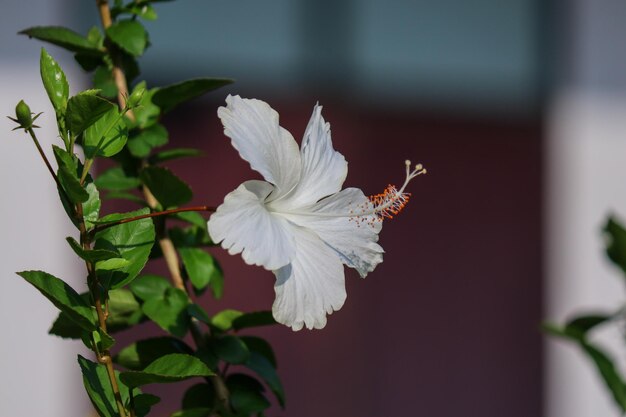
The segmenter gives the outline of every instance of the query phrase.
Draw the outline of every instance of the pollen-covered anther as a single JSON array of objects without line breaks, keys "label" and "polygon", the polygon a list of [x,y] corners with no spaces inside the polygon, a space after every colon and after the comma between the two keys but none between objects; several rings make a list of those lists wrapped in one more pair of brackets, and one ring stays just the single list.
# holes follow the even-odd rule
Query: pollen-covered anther
[{"label": "pollen-covered anther", "polygon": [[411,160],[405,160],[406,172],[406,176],[405,181],[399,190],[393,185],[389,184],[383,193],[370,196],[369,199],[373,207],[373,213],[376,217],[376,221],[381,221],[386,218],[391,219],[396,215],[400,213],[409,201],[411,194],[403,191],[411,180],[419,175],[426,174],[426,170],[421,164],[417,164],[413,170],[411,170]]}]

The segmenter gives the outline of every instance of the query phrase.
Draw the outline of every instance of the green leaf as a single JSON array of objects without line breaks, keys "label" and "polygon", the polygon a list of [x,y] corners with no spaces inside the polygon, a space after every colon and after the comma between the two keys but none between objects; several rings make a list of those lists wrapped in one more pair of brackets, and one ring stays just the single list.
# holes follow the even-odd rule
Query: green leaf
[{"label": "green leaf", "polygon": [[43,84],[57,116],[57,120],[64,120],[69,94],[69,85],[63,71],[59,65],[47,52],[44,48],[42,48],[40,58],[40,72]]},{"label": "green leaf", "polygon": [[109,301],[108,302],[109,316],[107,320],[107,326],[110,333],[122,330],[130,327],[140,322],[143,317],[143,313],[139,304],[132,294],[132,292],[126,289],[119,288],[108,292]]},{"label": "green leaf", "polygon": [[67,237],[66,240],[69,244],[72,249],[81,259],[92,262],[95,262],[109,259],[119,257],[119,254],[115,252],[107,250],[85,250],[75,239],[71,237]]},{"label": "green leaf", "polygon": [[211,325],[216,328],[222,331],[227,331],[231,329],[233,321],[238,317],[242,316],[244,313],[236,310],[230,309],[226,309],[214,315],[211,319]]},{"label": "green leaf", "polygon": [[198,227],[206,231],[207,229],[207,220],[199,212],[193,212],[183,212],[177,213],[173,216]]},{"label": "green leaf", "polygon": [[160,276],[149,274],[144,274],[135,279],[130,285],[131,290],[135,296],[144,301],[151,299],[162,299],[165,295],[166,290],[173,287],[167,279]]},{"label": "green leaf", "polygon": [[246,313],[240,316],[233,320],[232,324],[233,330],[240,330],[246,328],[277,324],[274,319],[271,311],[260,311],[256,312]]},{"label": "green leaf", "polygon": [[128,149],[132,155],[138,158],[144,158],[148,156],[153,148],[165,145],[168,141],[168,131],[160,124],[155,124],[142,130],[137,134],[131,137],[128,142]]},{"label": "green leaf", "polygon": [[[109,314],[107,321],[107,329],[110,334],[126,329],[140,322],[143,316],[140,306],[129,291],[125,289],[117,289],[109,292],[108,308]],[[62,311],[53,324],[48,333],[65,338],[77,339],[83,337],[84,331],[67,317]],[[79,295],[87,304],[90,299],[89,293],[84,293]],[[88,332],[87,337],[90,337]]]},{"label": "green leaf", "polygon": [[126,385],[130,387],[137,387],[148,384],[155,383],[167,383],[176,382],[194,377],[207,377],[215,374],[201,361],[193,356],[184,354],[175,353],[163,356],[153,362],[142,371],[129,371],[120,373],[120,380]]},{"label": "green leaf", "polygon": [[206,324],[210,324],[210,318],[206,312],[202,307],[197,304],[190,304],[187,308],[189,315]]},{"label": "green leaf", "polygon": [[93,86],[97,89],[99,89],[101,95],[107,98],[112,99],[116,98],[118,91],[116,83],[111,70],[105,65],[99,65],[96,69],[93,78]]},{"label": "green leaf", "polygon": [[130,201],[137,204],[141,206],[147,206],[146,202],[142,199],[134,194],[129,192],[117,191],[111,191],[105,195],[104,200],[114,200],[116,199],[121,200],[125,200]]},{"label": "green leaf", "polygon": [[143,26],[137,20],[121,20],[109,26],[106,30],[107,35],[111,41],[133,56],[140,56],[146,48],[148,39],[147,34]]},{"label": "green leaf", "polygon": [[152,103],[152,98],[157,90],[156,88],[149,90],[147,90],[145,81],[137,84],[133,90],[134,92],[140,89],[146,90],[139,107],[134,108],[135,122],[138,127],[143,129],[157,123],[160,113],[160,108]]},{"label": "green leaf", "polygon": [[116,108],[112,103],[96,95],[97,90],[86,90],[70,98],[68,102],[66,116],[66,122],[67,126],[72,133],[77,136],[108,112]]},{"label": "green leaf", "polygon": [[[111,386],[107,371],[104,365],[100,365],[78,355],[78,360],[83,376],[83,383],[93,405],[101,417],[119,417],[115,399]],[[129,402],[129,390],[125,385],[118,384],[123,403]],[[140,391],[136,390],[134,395],[138,395]],[[119,374],[115,372],[117,379]]]},{"label": "green leaf", "polygon": [[273,364],[262,354],[255,352],[250,352],[249,357],[245,364],[245,366],[257,373],[267,384],[276,397],[281,407],[284,407],[285,402],[284,393],[284,389]]},{"label": "green leaf", "polygon": [[111,157],[120,151],[126,143],[128,136],[128,131],[126,125],[117,108],[112,108],[85,130],[83,145],[86,158],[91,158],[98,156]]},{"label": "green leaf", "polygon": [[33,27],[20,31],[19,34],[27,35],[31,38],[35,38],[61,47],[70,51],[90,55],[100,56],[104,53],[100,49],[83,36],[65,27],[51,26],[40,26],[36,27]]},{"label": "green leaf", "polygon": [[193,157],[202,156],[203,152],[199,150],[190,148],[176,148],[174,149],[170,149],[159,152],[153,155],[149,158],[149,162],[154,165],[165,162],[170,160],[188,157]]},{"label": "green leaf", "polygon": [[76,324],[75,322],[68,318],[68,316],[62,312],[60,312],[48,332],[49,334],[57,336],[62,338],[69,339],[80,339],[85,337],[89,337],[89,332],[88,332]]},{"label": "green leaf", "polygon": [[206,383],[201,383],[191,386],[185,393],[182,402],[182,406],[185,410],[202,408],[209,409],[214,406],[215,398],[215,391],[212,386]]},{"label": "green leaf", "polygon": [[201,290],[205,288],[216,274],[220,274],[220,272],[215,266],[213,257],[202,249],[198,248],[188,248],[184,247],[179,249],[179,253],[182,259],[185,269],[190,280],[195,288]]},{"label": "green leaf", "polygon": [[[177,248],[190,247],[213,246],[214,244],[208,234],[206,220],[202,219],[203,223],[202,226],[194,226],[186,228],[173,227],[168,230],[168,234],[171,239]],[[192,212],[184,212],[176,214],[187,214]],[[179,216],[175,215],[171,217],[181,218]],[[213,261],[218,269],[217,262]],[[190,217],[185,218],[190,220]]]},{"label": "green leaf", "polygon": [[259,337],[253,336],[241,336],[240,339],[245,343],[248,348],[249,352],[257,353],[266,358],[273,368],[277,368],[277,363],[275,355],[271,346],[267,341]]},{"label": "green leaf", "polygon": [[80,182],[73,173],[71,173],[66,167],[62,166],[58,169],[57,175],[60,183],[72,203],[84,203],[89,199],[89,195],[80,183]]},{"label": "green leaf", "polygon": [[99,351],[109,350],[115,343],[115,341],[110,335],[100,328],[92,332],[92,336],[94,341],[95,341]]},{"label": "green leaf", "polygon": [[166,208],[179,206],[188,202],[192,199],[193,194],[189,186],[168,169],[163,167],[149,166],[141,170],[140,177],[142,180],[162,206]]},{"label": "green leaf", "polygon": [[62,280],[42,271],[24,271],[16,274],[18,274],[37,289],[61,311],[65,313],[68,317],[83,329],[89,331],[95,330],[97,326],[92,308],[81,297],[74,289]]},{"label": "green leaf", "polygon": [[105,171],[96,178],[95,183],[98,188],[107,190],[122,191],[134,189],[141,185],[140,179],[126,174],[122,167],[114,167]]},{"label": "green leaf", "polygon": [[[115,251],[119,252],[120,256],[131,263],[127,266],[117,271],[103,271],[98,273],[100,281],[106,288],[113,289],[121,287],[131,282],[143,268],[147,261],[155,239],[155,230],[153,222],[149,217],[139,220],[113,226],[96,233],[94,248]],[[148,208],[122,214],[112,214],[99,219],[105,223],[150,213]]]},{"label": "green leaf", "polygon": [[230,335],[226,335],[214,341],[214,348],[215,352],[220,359],[228,363],[235,364],[243,364],[249,359],[250,353],[245,343],[238,337]]},{"label": "green leaf", "polygon": [[620,408],[622,412],[626,412],[626,386],[623,379],[616,369],[613,363],[606,354],[596,347],[587,343],[581,343],[584,352],[591,358],[613,396],[615,401]]},{"label": "green leaf", "polygon": [[256,380],[248,375],[240,374],[232,374],[225,380],[230,393],[230,400],[233,407],[239,414],[247,415],[260,412],[271,406],[269,402],[263,395],[263,386]]},{"label": "green leaf", "polygon": [[164,297],[160,299],[156,298],[146,300],[142,307],[144,314],[160,326],[160,327],[174,335],[182,338],[187,333],[189,326],[189,316],[187,310],[190,301],[187,294],[183,290],[176,288],[168,288],[165,292]]},{"label": "green leaf", "polygon": [[613,262],[626,274],[626,230],[615,218],[610,217],[604,229],[607,242],[606,245],[606,252],[610,260]]},{"label": "green leaf", "polygon": [[143,417],[149,414],[150,411],[153,406],[160,402],[160,398],[151,394],[143,393],[134,397],[134,409],[137,417]]},{"label": "green leaf", "polygon": [[163,277],[151,274],[145,274],[136,278],[130,285],[131,290],[136,297],[144,301],[152,299],[163,299],[167,290],[173,288],[169,281]]},{"label": "green leaf", "polygon": [[96,263],[96,271],[109,271],[122,269],[130,265],[129,261],[123,258],[113,258],[101,261]]},{"label": "green leaf", "polygon": [[209,417],[213,415],[213,409],[206,407],[199,407],[197,408],[191,408],[178,411],[172,414],[170,417]]},{"label": "green leaf", "polygon": [[124,367],[131,370],[141,370],[145,368],[160,357],[167,354],[176,353],[181,353],[192,354],[193,350],[181,340],[173,337],[166,336],[141,340],[131,344],[123,349],[115,356],[114,361]]},{"label": "green leaf", "polygon": [[614,316],[601,314],[593,314],[591,315],[579,316],[571,320],[563,326],[561,326],[551,323],[546,323],[542,324],[543,330],[555,336],[582,341],[586,338],[586,333],[597,326],[612,319]]},{"label": "green leaf", "polygon": [[203,95],[206,93],[232,83],[235,81],[231,79],[213,78],[195,78],[158,89],[152,98],[152,102],[161,108],[162,113],[166,113],[183,103]]},{"label": "green leaf", "polygon": [[89,195],[88,201],[83,204],[83,215],[87,228],[90,229],[94,226],[94,223],[98,220],[101,203],[98,190],[93,182],[89,182],[85,187],[85,189]]}]

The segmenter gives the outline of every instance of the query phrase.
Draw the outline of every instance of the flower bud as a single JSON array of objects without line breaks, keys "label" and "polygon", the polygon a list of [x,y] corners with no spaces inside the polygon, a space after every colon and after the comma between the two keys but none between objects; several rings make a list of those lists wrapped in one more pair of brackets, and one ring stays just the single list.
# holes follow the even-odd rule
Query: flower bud
[{"label": "flower bud", "polygon": [[21,128],[27,129],[32,127],[33,121],[31,111],[28,105],[22,100],[16,105],[16,117],[17,121],[20,125]]},{"label": "flower bud", "polygon": [[126,104],[129,109],[135,108],[135,107],[139,106],[142,100],[145,93],[145,88],[137,88],[128,98]]}]

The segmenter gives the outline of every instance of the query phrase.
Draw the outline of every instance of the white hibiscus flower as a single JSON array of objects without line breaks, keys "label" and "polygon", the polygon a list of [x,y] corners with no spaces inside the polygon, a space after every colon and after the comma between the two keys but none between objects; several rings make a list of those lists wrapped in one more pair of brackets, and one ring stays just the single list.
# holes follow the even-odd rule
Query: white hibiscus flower
[{"label": "white hibiscus flower", "polygon": [[363,278],[382,261],[383,249],[377,242],[383,219],[400,211],[410,196],[403,191],[409,180],[426,171],[419,164],[412,172],[407,161],[407,179],[399,191],[391,186],[382,194],[368,198],[357,187],[340,190],[347,174],[347,163],[342,155],[332,148],[330,126],[321,116],[321,106],[316,105],[306,130],[300,150],[291,134],[279,125],[279,115],[266,102],[229,95],[226,100],[227,106],[218,108],[218,114],[234,147],[266,181],[253,180],[245,182],[227,196],[207,223],[210,236],[231,254],[241,254],[246,263],[260,266],[273,271],[276,277],[273,315],[277,321],[299,331],[303,327],[320,329],[326,325],[326,315],[341,308],[346,298],[342,263],[357,270]]}]

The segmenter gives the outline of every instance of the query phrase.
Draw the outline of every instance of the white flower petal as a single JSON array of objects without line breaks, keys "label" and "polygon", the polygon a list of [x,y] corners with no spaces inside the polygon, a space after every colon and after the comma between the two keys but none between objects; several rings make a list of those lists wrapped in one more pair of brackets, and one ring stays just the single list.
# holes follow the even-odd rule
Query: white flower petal
[{"label": "white flower petal", "polygon": [[303,228],[294,227],[295,231],[296,254],[292,262],[274,272],[277,278],[275,285],[276,298],[272,308],[274,317],[277,322],[287,325],[295,331],[299,330],[303,327],[321,329],[326,325],[326,315],[341,308],[346,298],[343,267],[334,251],[321,241],[317,235]]},{"label": "white flower petal", "polygon": [[227,107],[219,107],[218,116],[223,123],[225,135],[231,138],[233,146],[244,160],[248,161],[253,169],[257,171],[269,182],[273,183],[277,189],[273,198],[286,193],[295,187],[300,177],[301,165],[301,159],[297,144],[290,133],[279,125],[279,114],[266,103],[260,100],[243,98],[229,95],[226,99]]},{"label": "white flower petal", "polygon": [[340,191],[348,170],[346,161],[343,155],[333,149],[331,138],[330,124],[325,122],[321,114],[322,107],[316,104],[304,135],[301,147],[302,171],[299,183],[288,195],[284,196],[278,201],[271,202],[274,207],[299,207],[312,204],[325,197]]},{"label": "white flower petal", "polygon": [[307,208],[283,215],[294,223],[312,230],[326,243],[336,251],[344,264],[357,270],[363,278],[376,267],[382,260],[383,248],[377,244],[378,234],[382,228],[382,222],[376,219],[373,215],[357,217],[340,216],[341,213],[349,214],[351,212],[355,214],[371,208],[369,200],[359,188],[347,188]]},{"label": "white flower petal", "polygon": [[208,222],[208,231],[213,241],[222,245],[231,255],[241,253],[245,263],[252,265],[259,265],[269,270],[274,270],[286,265],[293,259],[295,251],[293,231],[296,227],[290,224],[285,218],[271,213],[266,210],[263,201],[275,188],[267,182],[254,180],[241,184],[237,189],[226,196],[224,201],[211,216]]}]

